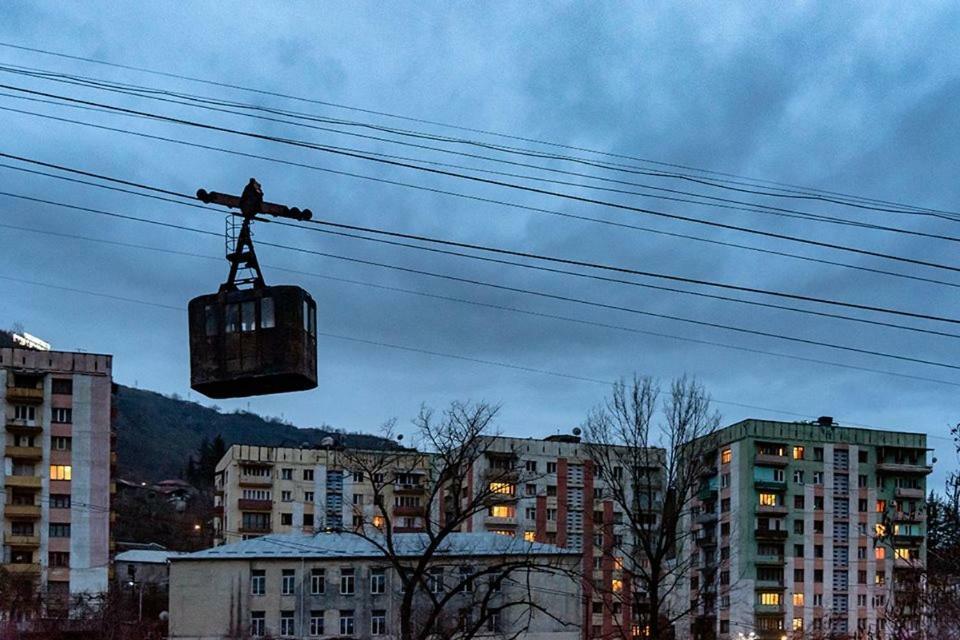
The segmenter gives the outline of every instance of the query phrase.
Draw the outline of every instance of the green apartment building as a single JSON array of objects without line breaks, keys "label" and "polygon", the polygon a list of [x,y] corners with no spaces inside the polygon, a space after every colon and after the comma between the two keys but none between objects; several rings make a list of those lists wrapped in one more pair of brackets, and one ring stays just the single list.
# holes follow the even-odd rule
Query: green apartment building
[{"label": "green apartment building", "polygon": [[754,632],[763,639],[834,637],[881,638],[891,625],[890,614],[896,612],[898,624],[911,612],[905,597],[925,563],[925,478],[929,471],[925,434],[841,427],[825,416],[814,423],[743,420],[713,435],[690,523],[696,532],[695,543],[687,552],[693,565],[686,593],[692,611],[677,637],[729,639]]}]

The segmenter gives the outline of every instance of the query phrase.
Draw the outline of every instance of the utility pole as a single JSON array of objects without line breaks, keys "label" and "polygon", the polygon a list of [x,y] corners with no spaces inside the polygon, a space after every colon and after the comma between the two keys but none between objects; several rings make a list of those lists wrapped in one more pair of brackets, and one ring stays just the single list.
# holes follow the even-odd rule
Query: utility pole
[{"label": "utility pole", "polygon": [[[231,236],[231,223],[234,213],[228,217],[227,236],[227,259],[231,265],[228,279],[220,288],[220,292],[235,290],[241,285],[249,284],[256,288],[264,287],[265,283],[255,254],[250,227],[253,220],[267,221],[256,216],[261,214],[304,221],[311,220],[312,211],[264,201],[262,187],[256,179],[250,178],[241,195],[237,196],[216,192],[208,192],[203,189],[197,191],[197,198],[207,204],[216,204],[240,210],[243,220],[239,233],[234,240]],[[237,275],[240,269],[247,270],[250,274],[237,280]]]}]

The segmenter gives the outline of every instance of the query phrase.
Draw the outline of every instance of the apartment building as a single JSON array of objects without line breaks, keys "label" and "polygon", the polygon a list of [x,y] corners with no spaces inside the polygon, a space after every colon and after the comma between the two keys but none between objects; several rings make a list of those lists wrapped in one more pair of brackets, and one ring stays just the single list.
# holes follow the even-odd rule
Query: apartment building
[{"label": "apartment building", "polygon": [[714,434],[706,457],[701,487],[690,525],[697,531],[688,596],[693,613],[679,631],[687,637],[728,639],[755,632],[761,639],[824,637],[883,638],[889,613],[910,614],[907,603],[897,597],[915,582],[926,561],[924,500],[926,476],[929,472],[925,434],[840,427],[826,416],[815,423],[744,420]]},{"label": "apartment building", "polygon": [[[380,518],[374,499],[373,481],[377,482],[392,519],[393,529],[399,533],[422,531],[426,506],[426,456],[416,452],[390,454],[396,464],[382,470],[382,476],[373,478],[358,471],[351,462],[364,453],[356,451],[345,452],[333,446],[318,448],[299,448],[233,445],[217,465],[215,481],[215,544],[230,543],[270,533],[318,532],[375,524]],[[374,457],[383,452],[369,452]]]},{"label": "apartment building", "polygon": [[11,334],[2,334],[0,350],[0,408],[5,422],[4,471],[1,477],[3,497],[3,566],[9,572],[34,579],[49,610],[64,608],[72,595],[102,593],[109,587],[111,472],[115,459],[112,454],[111,411],[112,386],[111,375],[112,356],[107,355],[53,351],[36,339],[14,343]]},{"label": "apartment building", "polygon": [[[400,580],[377,546],[351,533],[319,533],[311,535],[293,533],[263,536],[171,558],[170,583],[170,637],[185,640],[212,640],[242,637],[304,638],[325,637],[392,639],[399,637],[399,604],[403,593]],[[576,640],[579,605],[576,580],[560,579],[535,567],[562,567],[577,563],[577,554],[554,547],[487,533],[469,534],[451,533],[430,566],[428,587],[433,598],[448,601],[442,610],[450,613],[436,622],[439,637],[446,635],[443,629],[471,623],[482,625],[481,636],[516,638],[520,640]],[[394,536],[398,559],[418,560],[429,541],[424,534],[407,533]],[[490,567],[520,555],[525,563],[532,561],[533,568],[505,575]],[[480,606],[501,612],[479,618]],[[490,574],[506,578],[493,584]],[[477,576],[466,583],[463,576]],[[424,603],[415,599],[415,608]]]},{"label": "apartment building", "polygon": [[[473,486],[484,483],[503,498],[467,522],[466,530],[491,532],[559,546],[579,553],[582,575],[592,576],[582,584],[581,639],[632,637],[639,634],[639,612],[631,609],[646,598],[624,570],[623,554],[632,546],[631,530],[596,470],[589,447],[577,435],[556,435],[541,439],[501,437],[492,438],[483,455],[475,461],[470,479]],[[657,526],[657,506],[662,499],[661,451],[650,451],[650,481],[654,502],[650,510],[650,526]]]}]

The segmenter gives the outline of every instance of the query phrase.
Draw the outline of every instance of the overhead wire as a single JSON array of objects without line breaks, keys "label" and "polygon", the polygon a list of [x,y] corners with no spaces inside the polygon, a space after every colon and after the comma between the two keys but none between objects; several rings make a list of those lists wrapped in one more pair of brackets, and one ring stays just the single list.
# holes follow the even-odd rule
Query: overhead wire
[{"label": "overhead wire", "polygon": [[[781,197],[807,196],[842,205],[872,203],[893,206],[901,209],[958,215],[956,212],[911,205],[880,199],[768,180],[753,178],[732,173],[699,168],[678,163],[666,162],[629,155],[565,144],[552,141],[515,135],[479,128],[474,128],[388,112],[317,99],[177,73],[119,63],[5,42],[0,42],[1,47],[116,68],[130,70],[153,75],[268,96],[417,123],[492,136],[524,142],[637,162],[693,171],[717,176],[719,182],[747,186],[758,186],[742,180],[748,180],[781,188]],[[490,148],[499,146],[468,139],[451,139],[456,142]],[[518,152],[530,151],[520,148],[502,147],[498,150]],[[559,159],[574,161],[583,159],[572,157],[555,156]],[[839,197],[835,199],[821,197],[824,195]],[[681,173],[675,177],[686,178]]]},{"label": "overhead wire", "polygon": [[[960,272],[960,267],[880,252],[829,242],[725,223],[679,214],[665,212],[563,192],[552,191],[531,186],[462,173],[349,151],[320,144],[264,134],[132,109],[4,84],[0,84],[0,88],[62,100],[68,102],[108,109],[116,112],[148,117],[160,121],[286,145],[408,169],[449,177],[453,177],[487,185],[500,187],[643,214],[804,244],[955,272]],[[2,109],[33,115],[37,114],[5,107]],[[96,125],[102,128],[140,135],[129,131]],[[72,120],[46,116],[68,122]],[[76,121],[72,121],[76,124],[90,124]],[[153,137],[143,133],[143,137]]]},{"label": "overhead wire", "polygon": [[[681,336],[620,325],[524,309],[501,304],[488,303],[473,299],[438,294],[290,268],[268,263],[261,263],[263,267],[278,271],[337,282],[350,284],[493,309],[537,317],[633,333],[750,353],[848,369],[960,387],[960,382],[954,383],[943,380],[898,372],[764,350],[685,336]],[[216,256],[107,239],[0,223],[0,228],[23,231],[56,237],[80,240],[115,246],[145,250],[181,256],[192,257],[221,262],[224,258]],[[580,304],[623,311],[633,310],[567,296],[557,296],[537,291],[507,287],[487,282],[468,280],[467,283]],[[404,271],[403,267],[330,254],[321,256]],[[411,269],[414,273],[461,282],[465,279]],[[207,234],[219,236],[211,231]]]}]

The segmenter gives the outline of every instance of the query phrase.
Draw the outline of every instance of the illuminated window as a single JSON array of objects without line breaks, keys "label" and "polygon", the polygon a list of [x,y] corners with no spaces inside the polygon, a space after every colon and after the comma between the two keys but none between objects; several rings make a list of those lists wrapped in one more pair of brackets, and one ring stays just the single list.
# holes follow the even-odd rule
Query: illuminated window
[{"label": "illuminated window", "polygon": [[875,559],[877,560],[881,560],[885,559],[885,547],[876,547],[875,550]]},{"label": "illuminated window", "polygon": [[622,570],[623,568],[623,558],[619,557],[614,557],[614,568],[617,570]]},{"label": "illuminated window", "polygon": [[886,535],[886,526],[880,522],[875,525],[875,532],[876,536],[881,537]]},{"label": "illuminated window", "polygon": [[794,593],[792,597],[793,605],[796,606],[804,606],[804,593]]},{"label": "illuminated window", "polygon": [[534,542],[535,540],[535,532],[531,531],[526,531],[523,536],[524,540],[528,542]]},{"label": "illuminated window", "polygon": [[613,579],[611,582],[612,591],[615,593],[620,593],[623,588],[623,584],[622,580],[617,579]]},{"label": "illuminated window", "polygon": [[512,484],[503,482],[491,482],[489,486],[489,490],[493,493],[504,495],[513,495],[516,487]]},{"label": "illuminated window", "polygon": [[495,505],[490,507],[489,512],[490,516],[501,518],[511,518],[515,516],[515,509],[513,506],[505,505]]},{"label": "illuminated window", "polygon": [[777,502],[776,498],[776,494],[770,493],[761,493],[759,496],[759,501],[761,506],[767,506],[771,507],[776,506]]},{"label": "illuminated window", "polygon": [[792,629],[795,631],[803,629],[803,618],[793,618],[792,625]]},{"label": "illuminated window", "polygon": [[759,595],[760,603],[761,605],[778,606],[781,604],[781,594],[776,592],[761,592]]},{"label": "illuminated window", "polygon": [[886,509],[886,504],[885,500],[877,500],[876,505],[876,512],[881,513],[885,511]]},{"label": "illuminated window", "polygon": [[804,446],[794,446],[793,449],[793,459],[800,460],[804,459]]},{"label": "illuminated window", "polygon": [[70,465],[50,465],[50,480],[64,480],[68,481],[71,480],[72,470]]},{"label": "illuminated window", "polygon": [[373,518],[373,526],[377,528],[382,528],[385,523],[384,517],[380,515],[375,515]]},{"label": "illuminated window", "polygon": [[907,548],[895,548],[895,560],[910,560],[910,550]]},{"label": "illuminated window", "polygon": [[732,450],[728,448],[723,450],[721,454],[721,462],[724,464],[730,463],[732,459]]}]

